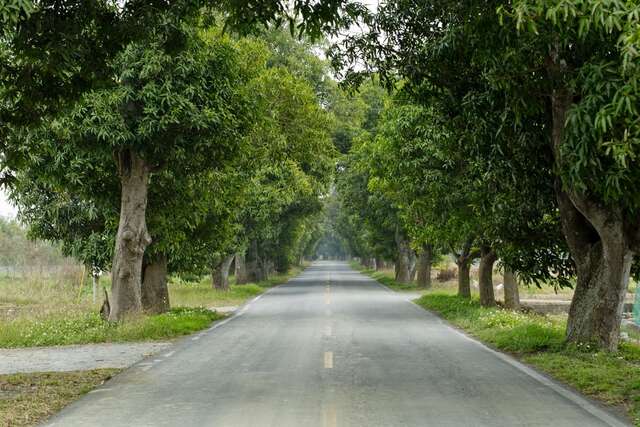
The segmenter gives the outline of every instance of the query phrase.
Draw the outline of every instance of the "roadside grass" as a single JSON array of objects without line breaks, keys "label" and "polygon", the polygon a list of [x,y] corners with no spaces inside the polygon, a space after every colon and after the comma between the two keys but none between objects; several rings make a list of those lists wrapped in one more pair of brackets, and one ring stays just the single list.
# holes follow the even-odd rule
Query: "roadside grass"
[{"label": "roadside grass", "polygon": [[[481,307],[477,298],[468,299],[460,298],[449,289],[443,290],[434,285],[434,289],[426,292],[414,302],[420,306],[437,314],[452,324],[494,348],[510,353],[516,357],[587,395],[609,405],[613,405],[623,408],[631,418],[636,426],[640,427],[640,346],[627,342],[622,342],[617,353],[599,351],[593,346],[586,345],[578,346],[566,344],[564,340],[566,324],[566,315],[541,315],[533,313],[518,312],[497,307],[491,308]],[[363,268],[356,263],[353,267],[374,278],[392,289],[401,289],[407,286],[395,284],[392,276]]]},{"label": "roadside grass", "polygon": [[[83,287],[69,281],[46,278],[0,278],[0,348],[48,346],[94,343],[162,340],[189,334],[206,328],[213,322],[226,316],[209,309],[217,307],[240,305],[249,299],[264,292],[268,288],[284,282],[299,273],[303,268],[294,268],[286,274],[275,275],[258,284],[232,285],[229,291],[219,291],[212,289],[209,278],[205,277],[189,281],[176,276],[171,278],[169,285],[170,301],[173,308],[170,312],[158,315],[142,316],[115,323],[104,321],[98,314],[99,306],[92,303],[89,284]],[[109,277],[103,277],[100,284],[109,286]]]},{"label": "roadside grass", "polygon": [[103,383],[117,373],[119,369],[102,369],[98,370],[71,372],[56,372],[0,375],[0,426],[32,426],[41,422],[67,405],[92,389]]},{"label": "roadside grass", "polygon": [[249,299],[254,297],[264,292],[269,288],[285,282],[291,278],[299,274],[303,269],[302,267],[293,267],[289,272],[282,274],[277,274],[264,281],[239,285],[234,284],[233,276],[230,281],[230,291],[221,291],[213,289],[209,277],[203,277],[196,280],[185,280],[178,277],[173,277],[169,284],[169,291],[171,304],[175,306],[196,307],[207,307],[205,308],[228,306],[234,306],[241,305]]},{"label": "roadside grass", "polygon": [[201,308],[176,308],[167,313],[130,319],[125,322],[109,322],[104,320],[95,312],[77,313],[26,319],[21,318],[0,322],[0,347],[8,348],[64,345],[94,343],[159,340],[167,339],[189,334],[208,327],[211,323],[224,317],[216,312]]},{"label": "roadside grass", "polygon": [[516,312],[499,308],[483,308],[476,299],[468,300],[452,295],[432,293],[421,297],[415,302],[424,308],[435,312],[451,323],[493,347],[513,354],[528,363],[590,396],[610,405],[621,405],[629,414],[637,426],[640,426],[640,346],[628,343],[622,343],[617,354],[599,351],[589,345],[581,346],[568,345],[564,343],[564,332],[567,319],[563,316],[545,316],[529,313]]}]

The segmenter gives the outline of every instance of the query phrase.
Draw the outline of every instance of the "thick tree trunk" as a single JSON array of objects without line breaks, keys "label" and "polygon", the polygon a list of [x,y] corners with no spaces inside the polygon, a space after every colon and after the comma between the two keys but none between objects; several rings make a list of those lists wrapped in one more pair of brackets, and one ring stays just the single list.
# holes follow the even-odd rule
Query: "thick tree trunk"
[{"label": "thick tree trunk", "polygon": [[266,279],[265,272],[262,261],[260,257],[258,243],[255,239],[250,242],[246,255],[246,261],[247,277],[250,282],[256,283],[262,281]]},{"label": "thick tree trunk", "polygon": [[408,242],[400,232],[399,230],[396,230],[396,238],[397,252],[395,266],[395,280],[400,283],[410,283],[410,250]]},{"label": "thick tree trunk", "polygon": [[143,255],[146,248],[150,243],[151,239],[147,231],[145,216],[146,212],[149,170],[144,160],[131,150],[125,150],[119,154],[118,165],[121,186],[121,200],[120,217],[114,253],[112,272],[112,290],[109,319],[111,321],[121,320],[128,315],[134,315],[141,312],[141,284]]},{"label": "thick tree trunk", "polygon": [[376,271],[378,271],[384,269],[385,265],[384,261],[381,257],[377,257],[375,258],[376,264],[376,268],[375,266]]},{"label": "thick tree trunk", "polygon": [[[617,351],[624,298],[627,290],[631,266],[638,246],[638,218],[627,218],[627,214],[618,206],[606,206],[588,195],[564,188],[559,179],[556,183],[556,191],[563,231],[577,269],[577,280],[567,322],[567,341],[572,342],[590,342],[610,351]],[[561,150],[567,113],[573,102],[573,95],[567,89],[558,89],[551,96],[553,121],[552,136],[554,156],[558,167],[562,166]]]},{"label": "thick tree trunk", "polygon": [[431,287],[431,273],[432,253],[432,249],[431,245],[424,244],[418,258],[417,267],[417,283],[419,287],[427,289]]},{"label": "thick tree trunk", "polygon": [[481,256],[479,270],[479,282],[480,304],[485,307],[495,306],[495,300],[492,277],[494,264],[497,259],[495,252],[489,247],[483,246],[481,249]]},{"label": "thick tree trunk", "polygon": [[236,284],[244,284],[248,283],[247,270],[246,265],[245,256],[244,252],[238,252],[235,256],[235,280]]},{"label": "thick tree trunk", "polygon": [[511,309],[516,310],[520,310],[520,303],[518,285],[516,276],[514,272],[505,266],[503,278],[504,301],[505,307]]},{"label": "thick tree trunk", "polygon": [[212,287],[217,290],[228,291],[229,289],[229,273],[230,267],[235,255],[231,254],[220,258],[219,262],[214,267],[212,270]]},{"label": "thick tree trunk", "polygon": [[414,251],[410,249],[410,257],[409,255],[410,262],[410,266],[409,270],[410,272],[409,278],[410,282],[414,282],[414,281],[416,277],[417,269],[417,257]]},{"label": "thick tree trunk", "polygon": [[477,258],[478,254],[477,250],[473,250],[472,247],[474,239],[470,237],[464,244],[460,253],[455,253],[455,261],[458,268],[458,296],[465,298],[471,298],[470,273],[471,264],[475,258]]},{"label": "thick tree trunk", "polygon": [[458,296],[465,298],[471,298],[470,275],[470,269],[471,265],[469,260],[465,260],[457,264],[458,268]]},{"label": "thick tree trunk", "polygon": [[163,254],[156,259],[149,263],[143,263],[142,294],[141,292],[142,305],[144,312],[150,314],[157,314],[169,311],[170,307],[169,296],[167,284],[167,259]]}]

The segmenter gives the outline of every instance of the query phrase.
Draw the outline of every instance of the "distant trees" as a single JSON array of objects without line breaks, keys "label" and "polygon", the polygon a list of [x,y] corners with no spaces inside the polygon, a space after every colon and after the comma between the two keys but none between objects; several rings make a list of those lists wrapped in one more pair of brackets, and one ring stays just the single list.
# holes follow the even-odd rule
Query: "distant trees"
[{"label": "distant trees", "polygon": [[[65,251],[94,268],[112,270],[111,320],[120,320],[139,312],[164,312],[169,306],[166,282],[169,271],[211,271],[214,287],[226,287],[229,267],[234,256],[256,248],[253,279],[264,279],[274,268],[283,271],[298,261],[311,242],[320,206],[318,198],[327,191],[333,166],[330,116],[321,108],[311,80],[293,75],[276,60],[268,67],[267,62],[274,54],[259,39],[224,36],[198,1],[152,7],[141,2],[36,2],[28,15],[25,7],[14,14],[2,43],[1,95],[2,135],[5,182],[34,236],[61,242]],[[59,32],[51,35],[63,44],[79,37],[79,54],[69,58],[46,50],[37,28]],[[260,24],[234,15],[233,5],[229,5],[227,24],[246,30],[243,24]],[[258,18],[270,20],[280,13],[276,2]],[[292,42],[298,51],[309,49],[309,44]],[[302,11],[312,22],[317,11]],[[54,14],[59,28],[46,23]],[[48,65],[37,55],[47,55]]]},{"label": "distant trees", "polygon": [[[397,99],[386,114],[387,125],[375,141],[379,155],[367,170],[378,186],[402,209],[407,232],[418,226],[414,238],[456,252],[462,272],[470,257],[481,256],[481,303],[493,304],[490,269],[497,257],[506,268],[526,281],[558,281],[565,286],[576,274],[576,289],[569,316],[567,340],[579,342],[592,341],[609,350],[617,349],[621,309],[637,244],[636,172],[637,105],[636,101],[638,8],[632,3],[585,1],[551,3],[525,0],[514,2],[421,2],[393,0],[362,17],[368,28],[361,34],[352,34],[333,58],[336,65],[347,70],[346,79],[357,83],[373,72],[390,87],[399,82]],[[466,279],[460,281],[460,294],[468,296]]]}]

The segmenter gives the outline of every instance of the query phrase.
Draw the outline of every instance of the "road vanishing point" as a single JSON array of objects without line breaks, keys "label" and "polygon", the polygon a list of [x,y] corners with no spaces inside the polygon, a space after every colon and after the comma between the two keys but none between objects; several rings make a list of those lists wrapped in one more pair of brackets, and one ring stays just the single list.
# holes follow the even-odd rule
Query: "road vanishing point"
[{"label": "road vanishing point", "polygon": [[496,352],[469,338],[408,300],[407,296],[389,290],[341,262],[317,261],[297,277],[246,304],[232,317],[213,325],[210,329],[181,341],[176,347],[140,362],[68,407],[47,422],[47,426],[182,426],[248,427],[423,426],[582,426],[622,426],[628,424],[614,413],[521,364],[509,356]]}]

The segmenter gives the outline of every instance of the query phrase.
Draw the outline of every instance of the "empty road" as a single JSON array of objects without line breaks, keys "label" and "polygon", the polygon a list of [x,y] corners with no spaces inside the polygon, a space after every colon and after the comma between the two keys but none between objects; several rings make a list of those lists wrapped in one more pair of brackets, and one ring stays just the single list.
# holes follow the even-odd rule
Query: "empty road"
[{"label": "empty road", "polygon": [[626,424],[607,411],[521,365],[508,357],[494,352],[450,328],[436,317],[407,301],[406,296],[391,292],[340,262],[317,262],[298,277],[252,301],[233,317],[198,335],[185,339],[177,347],[141,362],[70,406],[47,423],[52,426],[200,426],[231,427],[438,426],[620,426]]}]

